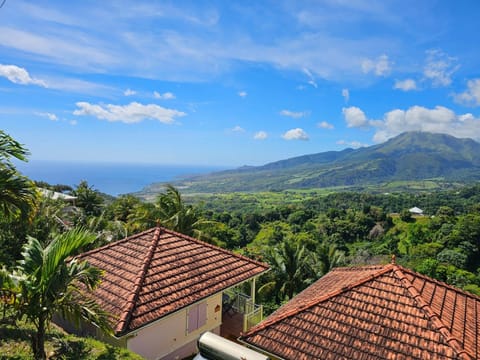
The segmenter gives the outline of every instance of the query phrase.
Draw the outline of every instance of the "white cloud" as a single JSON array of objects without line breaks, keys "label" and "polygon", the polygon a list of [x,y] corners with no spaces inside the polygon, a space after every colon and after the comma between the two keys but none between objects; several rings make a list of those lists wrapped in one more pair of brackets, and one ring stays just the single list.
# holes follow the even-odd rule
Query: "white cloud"
[{"label": "white cloud", "polygon": [[30,26],[25,24],[24,28],[20,29],[4,26],[0,27],[0,43],[3,47],[13,49],[21,53],[27,54],[43,60],[49,63],[61,65],[65,65],[79,69],[94,71],[99,71],[104,70],[106,66],[117,64],[125,60],[120,57],[120,50],[117,52],[111,51],[112,46],[111,42],[102,42],[92,36],[92,32],[87,29],[83,32],[74,31],[70,28],[62,26],[57,27],[57,31],[49,33],[46,31],[39,32],[34,30],[29,30]]},{"label": "white cloud", "polygon": [[302,140],[304,141],[309,140],[308,134],[302,129],[300,128],[296,128],[287,131],[281,136],[286,140]]},{"label": "white cloud", "polygon": [[50,76],[44,77],[49,89],[60,90],[64,92],[70,92],[84,94],[91,96],[93,95],[104,96],[108,94],[116,94],[118,91],[118,89],[112,86],[108,86],[103,84],[91,82],[74,78],[65,77],[59,76]]},{"label": "white cloud", "polygon": [[352,106],[352,107],[345,108],[341,109],[348,127],[364,127],[369,125],[369,122],[365,114],[360,108]]},{"label": "white cloud", "polygon": [[456,63],[457,59],[449,56],[445,53],[439,50],[429,50],[426,52],[427,56],[423,74],[425,78],[431,81],[433,86],[449,86],[452,81],[452,75],[457,71],[459,67]]},{"label": "white cloud", "polygon": [[319,87],[318,86],[312,73],[307,68],[303,68],[302,70],[307,76],[309,78],[308,83],[309,84],[315,88]]},{"label": "white cloud", "polygon": [[47,112],[38,112],[40,113],[35,113],[40,116],[45,117],[52,121],[57,121],[59,120],[56,114],[51,113]]},{"label": "white cloud", "polygon": [[83,115],[92,116],[102,120],[106,120],[110,122],[137,123],[147,119],[153,119],[168,124],[173,123],[177,117],[181,117],[186,115],[186,113],[177,110],[164,108],[155,104],[141,104],[137,102],[133,102],[127,105],[112,105],[114,104],[101,105],[91,104],[87,102],[77,102],[76,105],[79,108],[72,113],[75,115]]},{"label": "white cloud", "polygon": [[353,148],[357,148],[369,146],[368,144],[364,144],[358,141],[349,141],[351,142],[344,140],[340,140],[336,142],[336,144],[341,145],[346,145]]},{"label": "white cloud", "polygon": [[124,93],[125,96],[132,96],[136,94],[137,94],[137,92],[128,88],[128,89],[125,90]]},{"label": "white cloud", "polygon": [[325,121],[323,121],[319,123],[316,125],[320,128],[327,129],[333,129],[334,127],[334,125],[327,122]]},{"label": "white cloud", "polygon": [[[398,15],[390,6],[368,4],[368,8],[379,7],[385,8],[387,14],[369,11],[350,12],[353,8],[348,5],[348,16],[344,12],[346,2],[333,6],[333,1],[311,4],[296,5],[285,7],[275,4],[273,7],[280,20],[272,22],[269,26],[257,26],[265,21],[258,6],[245,6],[231,10],[242,25],[241,31],[232,31],[231,24],[220,21],[220,12],[217,5],[198,5],[195,1],[189,5],[173,3],[161,5],[143,1],[127,9],[118,2],[100,1],[93,6],[83,6],[69,2],[68,6],[44,5],[40,6],[19,2],[12,13],[16,15],[4,21],[0,27],[0,46],[20,55],[41,60],[47,63],[74,69],[76,73],[112,73],[174,81],[194,81],[211,79],[211,76],[230,71],[237,62],[250,62],[254,64],[267,64],[278,69],[301,71],[306,68],[313,75],[307,82],[316,87],[315,78],[336,79],[352,79],[362,71],[356,65],[364,58],[370,57],[380,49],[386,52],[405,49],[389,34],[358,34],[353,38],[338,30],[338,26],[367,15],[382,21]],[[300,23],[289,31],[285,31],[286,20],[295,22],[300,9],[305,14],[321,14],[324,19],[319,26],[311,29]],[[175,26],[160,26],[156,32],[149,31],[144,25],[150,23],[161,23],[173,19]]]},{"label": "white cloud", "polygon": [[246,91],[240,91],[239,93],[238,91],[238,96],[242,97],[243,98],[244,98],[248,95]]},{"label": "white cloud", "polygon": [[452,110],[442,106],[437,106],[431,109],[420,106],[413,106],[406,110],[394,109],[385,113],[382,120],[369,120],[361,110],[357,108],[353,113],[351,121],[368,125],[376,129],[373,139],[376,142],[383,142],[406,131],[419,131],[449,134],[461,138],[471,138],[480,141],[480,119],[470,113],[462,114],[457,114]]},{"label": "white cloud", "polygon": [[368,73],[373,72],[377,76],[387,76],[391,72],[392,62],[388,58],[387,54],[381,54],[378,58],[374,60],[368,59],[364,59],[361,64],[362,70],[364,73]]},{"label": "white cloud", "polygon": [[396,80],[394,85],[394,89],[398,89],[404,91],[406,91],[417,90],[417,86],[415,80],[411,79],[406,79],[404,80]]},{"label": "white cloud", "polygon": [[238,125],[231,129],[232,132],[242,133],[245,132],[245,129],[244,129]]},{"label": "white cloud", "polygon": [[267,132],[263,131],[259,131],[254,134],[254,139],[257,140],[265,140],[268,136]]},{"label": "white cloud", "polygon": [[174,94],[170,92],[166,92],[162,94],[156,91],[154,91],[153,94],[154,98],[159,99],[168,100],[175,99],[175,95]]},{"label": "white cloud", "polygon": [[342,89],[342,95],[344,98],[346,103],[350,102],[349,101],[350,96],[349,91],[349,90],[345,88],[346,89]]},{"label": "white cloud", "polygon": [[71,120],[70,119],[69,124],[73,126],[77,125],[77,120]]},{"label": "white cloud", "polygon": [[45,81],[31,77],[27,70],[24,68],[19,67],[15,65],[6,65],[0,64],[0,76],[7,78],[11,82],[16,84],[27,85],[31,84],[40,86],[47,87],[47,85]]},{"label": "white cloud", "polygon": [[475,79],[467,81],[467,90],[462,93],[454,95],[455,101],[462,104],[472,106],[480,106],[480,77],[479,79]]},{"label": "white cloud", "polygon": [[280,110],[280,115],[289,117],[297,119],[305,116],[309,113],[307,112],[298,112],[287,110],[282,110],[281,112]]}]

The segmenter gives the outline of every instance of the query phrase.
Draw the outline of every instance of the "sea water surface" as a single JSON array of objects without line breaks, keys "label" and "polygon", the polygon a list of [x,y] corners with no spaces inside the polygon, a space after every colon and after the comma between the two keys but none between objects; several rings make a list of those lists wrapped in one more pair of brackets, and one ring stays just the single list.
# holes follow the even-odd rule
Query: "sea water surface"
[{"label": "sea water surface", "polygon": [[14,164],[20,172],[33,180],[44,181],[52,185],[59,184],[65,184],[73,187],[79,184],[82,180],[86,180],[90,186],[99,191],[115,196],[122,194],[130,193],[142,190],[146,186],[156,182],[168,182],[185,176],[212,172],[226,169],[228,167],[222,166],[173,165],[118,163],[63,162],[51,161],[32,160],[26,163],[20,162]]}]

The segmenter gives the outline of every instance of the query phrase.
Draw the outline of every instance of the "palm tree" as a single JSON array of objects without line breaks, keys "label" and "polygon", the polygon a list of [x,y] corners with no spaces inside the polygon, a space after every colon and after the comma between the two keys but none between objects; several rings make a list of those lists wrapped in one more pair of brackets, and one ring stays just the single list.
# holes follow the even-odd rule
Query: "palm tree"
[{"label": "palm tree", "polygon": [[32,206],[36,196],[35,189],[32,182],[18,172],[11,162],[11,158],[15,158],[22,161],[27,161],[28,151],[18,142],[1,130],[0,131],[0,212],[7,218],[19,213],[24,216],[27,215]]},{"label": "palm tree", "polygon": [[315,267],[317,271],[316,272],[319,277],[326,274],[335,267],[343,265],[345,262],[345,253],[337,248],[336,244],[325,240],[317,247],[317,251],[313,255],[313,262]]},{"label": "palm tree", "polygon": [[161,220],[163,226],[186,235],[202,238],[207,235],[204,233],[205,227],[218,225],[216,221],[211,221],[200,218],[194,207],[190,205],[186,205],[179,191],[172,184],[166,184],[166,192],[159,195],[156,203],[159,213],[159,220]]},{"label": "palm tree", "polygon": [[74,191],[72,191],[72,195],[76,196],[76,206],[77,206],[83,209],[86,216],[97,216],[101,214],[103,204],[104,200],[97,190],[94,190],[93,187],[88,185],[87,181],[84,180],[79,183]]},{"label": "palm tree", "polygon": [[158,213],[159,211],[157,207],[151,203],[141,202],[133,206],[131,212],[127,215],[126,228],[127,232],[130,233],[140,232],[148,229],[156,225],[160,217]]},{"label": "palm tree", "polygon": [[88,292],[94,289],[100,279],[101,273],[99,269],[92,267],[86,262],[82,262],[70,257],[95,240],[95,236],[83,230],[74,229],[56,236],[45,248],[36,238],[29,237],[28,242],[24,245],[22,254],[23,258],[19,263],[17,270],[12,276],[15,280],[19,289],[17,308],[19,317],[24,316],[34,324],[36,330],[32,335],[32,349],[35,359],[45,359],[45,340],[46,328],[55,313],[60,313],[62,316],[77,320],[83,318],[96,324],[105,331],[109,331],[107,314],[100,310],[94,301],[88,298]]},{"label": "palm tree", "polygon": [[283,240],[277,247],[271,248],[267,252],[266,257],[267,262],[271,265],[271,272],[272,280],[259,288],[259,293],[267,291],[273,292],[278,302],[291,299],[296,294],[305,288],[315,280],[310,254],[305,247],[294,243],[290,240]]}]

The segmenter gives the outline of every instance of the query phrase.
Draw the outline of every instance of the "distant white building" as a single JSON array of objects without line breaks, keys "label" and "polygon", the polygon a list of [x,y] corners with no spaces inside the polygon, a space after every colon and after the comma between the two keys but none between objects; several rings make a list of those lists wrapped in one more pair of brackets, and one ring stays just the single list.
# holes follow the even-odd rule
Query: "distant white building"
[{"label": "distant white building", "polygon": [[65,194],[51,190],[42,188],[39,188],[40,193],[45,197],[55,200],[59,199],[68,202],[74,202],[77,197]]},{"label": "distant white building", "polygon": [[414,207],[409,209],[409,212],[415,215],[423,215],[423,210],[417,207]]}]

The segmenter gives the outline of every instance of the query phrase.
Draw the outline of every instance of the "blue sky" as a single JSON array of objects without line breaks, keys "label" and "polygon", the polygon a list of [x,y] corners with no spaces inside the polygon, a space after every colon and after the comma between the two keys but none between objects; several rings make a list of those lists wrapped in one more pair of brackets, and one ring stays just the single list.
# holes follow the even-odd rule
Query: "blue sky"
[{"label": "blue sky", "polygon": [[340,0],[308,1],[124,1],[120,0],[84,1],[36,1],[6,0],[0,12],[0,127],[25,145],[36,160],[101,161],[236,166],[262,164],[299,155],[376,144],[407,130],[440,132],[480,140],[480,49],[478,45],[480,1]]}]

